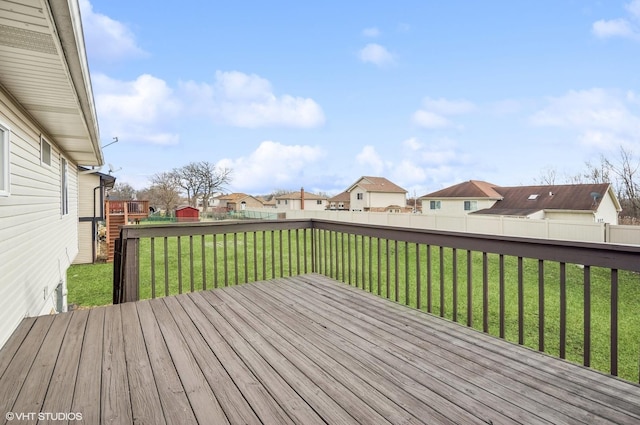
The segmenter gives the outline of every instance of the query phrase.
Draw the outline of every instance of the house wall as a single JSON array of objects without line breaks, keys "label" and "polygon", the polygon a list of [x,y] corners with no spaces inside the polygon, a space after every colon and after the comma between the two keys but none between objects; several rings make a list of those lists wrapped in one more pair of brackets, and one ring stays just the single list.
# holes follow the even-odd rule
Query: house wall
[{"label": "house wall", "polygon": [[612,198],[612,194],[609,192],[601,201],[598,209],[594,217],[596,222],[602,222],[611,224],[616,225],[618,224],[618,218],[619,214],[616,208],[616,206]]},{"label": "house wall", "polygon": [[0,89],[0,121],[11,129],[10,138],[10,196],[0,197],[0,346],[2,346],[24,317],[48,314],[56,309],[56,285],[62,283],[66,293],[66,270],[78,253],[78,168],[68,158],[68,214],[61,215],[61,153],[53,138],[47,137],[52,146],[52,166],[43,166],[40,161],[40,136],[42,131],[30,118],[19,112],[15,104]]},{"label": "house wall", "polygon": [[[95,217],[99,217],[101,213],[100,196],[102,189],[95,190],[95,200],[94,197],[94,188],[100,185],[100,177],[92,173],[84,174],[78,173],[78,191],[79,195],[78,200],[78,214],[80,218]],[[78,254],[72,264],[89,264],[94,262],[94,239],[92,222],[88,221],[79,221],[78,226]]]},{"label": "house wall", "polygon": [[477,201],[477,206],[476,210],[479,210],[489,208],[495,204],[496,200],[484,199],[443,199],[439,200],[441,204],[441,209],[430,210],[430,203],[431,199],[422,199],[422,214],[429,215],[445,215],[449,216],[464,215],[474,211],[464,211],[464,201]]},{"label": "house wall", "polygon": [[556,220],[575,221],[592,223],[596,221],[592,212],[585,212],[557,211],[544,211],[544,217],[540,217],[551,220]]},{"label": "house wall", "polygon": [[[402,207],[406,207],[406,195],[403,193],[369,192],[368,192],[363,188],[357,185],[350,191],[350,208],[354,211],[364,211],[368,208],[383,208],[392,205],[398,205]],[[357,197],[358,192],[363,194],[363,199],[358,201]]]}]

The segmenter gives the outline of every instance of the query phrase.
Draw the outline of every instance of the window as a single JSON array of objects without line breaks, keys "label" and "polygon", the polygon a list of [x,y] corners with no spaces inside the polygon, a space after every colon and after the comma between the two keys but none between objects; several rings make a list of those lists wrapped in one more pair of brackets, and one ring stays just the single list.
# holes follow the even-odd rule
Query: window
[{"label": "window", "polygon": [[464,210],[467,211],[472,211],[477,210],[477,201],[464,201]]},{"label": "window", "polygon": [[363,193],[357,193],[357,197],[356,195],[357,200],[363,200]]},{"label": "window", "polygon": [[67,162],[65,158],[61,158],[61,211],[62,215],[66,215],[69,211],[68,206],[68,166]]},{"label": "window", "polygon": [[51,144],[48,142],[42,137],[41,138],[41,164],[49,166],[51,166],[51,152],[52,154]]},{"label": "window", "polygon": [[9,136],[10,132],[9,128],[1,124],[0,125],[0,196],[9,196],[10,192],[9,158],[9,148],[10,140]]},{"label": "window", "polygon": [[317,200],[317,205],[322,205],[322,200]]},{"label": "window", "polygon": [[430,203],[430,210],[437,210],[441,209],[441,201],[431,200]]}]

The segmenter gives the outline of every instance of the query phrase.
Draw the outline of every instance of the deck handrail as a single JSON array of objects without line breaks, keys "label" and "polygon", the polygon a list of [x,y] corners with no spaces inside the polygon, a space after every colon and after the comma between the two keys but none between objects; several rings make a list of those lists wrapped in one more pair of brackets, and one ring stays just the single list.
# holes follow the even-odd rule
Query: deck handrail
[{"label": "deck handrail", "polygon": [[[534,320],[525,316],[525,290],[536,284],[537,310],[529,313],[537,317],[537,350],[548,351],[546,314],[547,292],[558,284],[558,292],[559,324],[551,324],[559,330],[558,357],[567,358],[569,310],[567,296],[568,285],[573,285],[579,269],[582,291],[582,364],[592,366],[592,283],[596,278],[595,269],[607,269],[610,291],[609,310],[610,374],[618,376],[619,275],[621,271],[640,273],[640,246],[576,242],[475,234],[338,222],[319,219],[296,219],[264,221],[238,221],[210,223],[167,224],[152,226],[126,226],[122,228],[122,259],[120,272],[115,274],[118,293],[116,303],[139,300],[141,291],[140,240],[150,239],[149,263],[150,275],[143,285],[148,297],[161,293],[164,279],[164,295],[169,295],[173,280],[179,280],[179,292],[183,292],[183,280],[188,282],[190,291],[213,286],[224,286],[258,280],[312,272],[320,273],[376,294],[465,324],[489,333],[492,314],[498,315],[499,328],[492,333],[504,339],[508,322],[507,287],[515,284],[514,301],[517,307],[517,343],[525,344],[525,324]],[[169,270],[169,238],[177,238],[177,276]],[[545,272],[553,267],[558,269],[558,282],[545,282]],[[477,321],[474,299],[480,305],[481,325]],[[513,258],[513,274],[504,263]],[[536,275],[535,282],[526,281],[525,276]],[[636,365],[639,351],[635,346]],[[156,250],[156,239],[162,242]],[[480,296],[474,292],[481,286]],[[440,298],[431,295],[437,292]]]}]

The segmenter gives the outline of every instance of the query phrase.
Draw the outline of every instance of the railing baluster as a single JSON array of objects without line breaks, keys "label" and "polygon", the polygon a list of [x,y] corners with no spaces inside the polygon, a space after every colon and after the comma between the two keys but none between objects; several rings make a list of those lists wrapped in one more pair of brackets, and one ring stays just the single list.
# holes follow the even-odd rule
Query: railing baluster
[{"label": "railing baluster", "polygon": [[409,306],[410,305],[410,301],[409,268],[409,254],[408,243],[406,240],[404,245],[405,257],[405,305]]},{"label": "railing baluster", "polygon": [[[156,294],[156,287],[155,264],[155,238],[153,237],[151,238],[150,239],[150,246],[151,274],[151,295],[152,299],[154,299]],[[169,294],[164,294],[167,295]]]},{"label": "railing baluster", "polygon": [[[305,228],[303,231],[303,241],[304,261],[304,269],[305,275],[307,272],[307,232],[308,232]],[[314,230],[310,230],[311,232]]]},{"label": "railing baluster", "polygon": [[244,266],[244,283],[248,283],[248,247],[247,232],[243,232],[243,236]]},{"label": "railing baluster", "polygon": [[473,326],[473,306],[472,269],[472,252],[469,250],[466,251],[467,255],[467,324],[468,328]]},{"label": "railing baluster", "polygon": [[238,257],[238,247],[237,232],[233,232],[233,252],[234,274],[234,281],[235,285],[239,285],[239,271],[238,262],[239,264]]},{"label": "railing baluster", "polygon": [[369,242],[368,247],[368,258],[369,256],[368,273],[369,277],[368,278],[369,292],[373,292],[373,284],[372,277],[373,279],[372,268],[373,253],[372,246],[372,239],[371,235],[368,239]]},{"label": "railing baluster", "polygon": [[391,277],[390,272],[390,258],[389,239],[385,239],[386,251],[386,298],[389,299],[391,298],[390,293],[390,283]]},{"label": "railing baluster", "polygon": [[164,273],[165,277],[164,281],[165,287],[165,291],[168,292],[169,290],[169,274],[168,253],[168,238],[165,236],[163,239],[163,243],[164,251],[163,255],[164,257]]},{"label": "railing baluster", "polygon": [[182,248],[181,237],[179,236],[177,237],[178,259],[178,282],[179,292],[182,293],[183,286],[182,271]]},{"label": "railing baluster", "polygon": [[224,262],[224,287],[227,287],[229,282],[228,275],[228,258],[227,237],[227,233],[223,233],[223,250],[224,258],[223,256]]},{"label": "railing baluster", "polygon": [[518,256],[518,340],[520,345],[524,345],[524,293],[523,270],[523,258]]},{"label": "railing baluster", "polygon": [[611,296],[610,294],[611,301],[610,312],[611,318],[610,329],[610,373],[615,376],[618,376],[618,269],[611,269]]},{"label": "railing baluster", "polygon": [[266,258],[266,235],[267,235],[266,231],[262,231],[262,280],[266,280],[267,261]]},{"label": "railing baluster", "polygon": [[432,311],[432,264],[431,249],[431,245],[427,245],[427,284],[427,310],[430,314]]},{"label": "railing baluster", "polygon": [[329,259],[330,257],[329,264],[329,274],[332,278],[336,278],[335,277],[333,273],[333,261],[334,257],[333,244],[333,236],[335,232],[329,232]]},{"label": "railing baluster", "polygon": [[440,316],[443,317],[445,316],[445,298],[444,289],[445,285],[444,280],[444,247],[440,245],[439,250],[439,271],[440,291],[439,289],[440,294],[439,299],[440,297]]},{"label": "railing baluster", "polygon": [[399,260],[398,241],[394,239],[394,272],[395,276],[394,285],[394,298],[397,303],[399,300]]},{"label": "railing baluster", "polygon": [[420,244],[416,243],[415,245],[416,259],[416,308],[420,311],[422,307],[421,298],[421,283],[422,285],[421,276],[421,270],[420,263],[421,265],[420,252]]},{"label": "railing baluster", "polygon": [[214,288],[218,288],[218,273],[217,244],[217,234],[213,234],[213,264],[214,284]]},{"label": "railing baluster", "polygon": [[499,334],[500,338],[505,338],[505,284],[504,261],[504,255],[500,253],[499,258]]},{"label": "railing baluster", "polygon": [[355,287],[359,287],[359,260],[358,251],[359,253],[358,246],[358,235],[354,235],[354,251],[355,271]]},{"label": "railing baluster", "polygon": [[193,246],[193,235],[189,235],[189,244],[190,248],[189,252],[190,274],[190,286],[191,292],[195,292],[194,281],[194,260],[193,255],[194,251]]},{"label": "railing baluster", "polygon": [[287,251],[288,264],[288,268],[289,276],[292,276],[292,265],[293,261],[291,245],[291,230],[287,228],[287,245],[288,253]]},{"label": "railing baluster", "polygon": [[485,252],[482,253],[483,263],[483,332],[488,333],[489,331],[489,296],[488,273],[488,254]]},{"label": "railing baluster", "polygon": [[381,282],[382,284],[381,269],[382,258],[381,255],[381,239],[377,237],[377,295],[380,296],[381,294]]},{"label": "railing baluster", "polygon": [[201,255],[202,277],[202,289],[206,291],[206,262],[205,258],[206,256],[206,251],[205,236],[203,233],[201,236]]},{"label": "railing baluster", "polygon": [[348,271],[348,284],[351,285],[351,272],[352,268],[351,267],[351,235],[347,233],[347,249],[348,259],[347,263]]},{"label": "railing baluster", "polygon": [[362,269],[361,273],[362,281],[362,289],[365,290],[365,242],[365,238],[364,234],[361,238],[361,254],[362,258],[361,259]]},{"label": "railing baluster", "polygon": [[591,279],[590,266],[585,264],[584,269],[584,360],[583,364],[589,368],[591,361]]},{"label": "railing baluster", "polygon": [[283,247],[284,249],[283,242],[283,232],[281,229],[278,233],[279,237],[279,257],[280,275],[281,279],[284,275],[284,271],[283,254]]},{"label": "railing baluster", "polygon": [[276,270],[275,255],[276,257],[275,250],[275,235],[273,229],[271,232],[271,253],[272,279],[275,279],[276,274]]},{"label": "railing baluster", "polygon": [[457,323],[458,315],[458,282],[457,249],[453,247],[452,252],[452,299],[453,297],[452,304],[452,320]]},{"label": "railing baluster", "polygon": [[257,247],[257,232],[253,230],[253,257],[254,277],[254,281],[258,281],[258,268]]},{"label": "railing baluster", "polygon": [[560,262],[560,313],[559,322],[560,320],[559,350],[560,358],[565,360],[566,356],[566,331],[567,317],[566,282],[566,263]]},{"label": "railing baluster", "polygon": [[544,277],[544,260],[538,260],[538,293],[539,291],[538,310],[538,337],[539,341],[538,348],[539,351],[544,351],[545,343],[545,304]]}]

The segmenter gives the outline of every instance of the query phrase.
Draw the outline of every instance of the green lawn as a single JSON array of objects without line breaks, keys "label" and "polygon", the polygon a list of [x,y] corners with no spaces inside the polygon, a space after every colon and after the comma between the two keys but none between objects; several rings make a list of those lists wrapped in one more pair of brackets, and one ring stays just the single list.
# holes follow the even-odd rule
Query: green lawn
[{"label": "green lawn", "polygon": [[[232,284],[305,273],[305,244],[302,231],[286,233],[272,232],[195,237],[143,239],[140,245],[140,298],[179,293]],[[454,317],[453,271],[453,249],[442,249],[442,271],[440,267],[440,251],[438,247],[431,247],[431,289],[427,285],[427,248],[421,245],[418,262],[415,245],[390,242],[388,250],[383,240],[379,253],[376,239],[345,237],[324,238],[325,248],[315,253],[319,260],[319,272],[359,287],[363,286],[372,292],[410,306],[417,307],[417,261],[420,265],[420,306],[425,311],[430,304],[432,313],[463,323],[467,322],[467,251],[456,252],[457,292]],[[640,342],[640,275],[622,270],[619,274],[619,376],[637,382]],[[610,271],[592,267],[591,277],[591,367],[609,372],[610,298]],[[91,266],[72,266],[69,271],[69,301],[84,307],[111,303],[112,268],[110,263]],[[567,324],[566,356],[571,361],[582,363],[583,356],[584,290],[584,269],[577,265],[566,264]],[[560,267],[557,263],[545,262],[542,274],[544,278],[544,324],[545,352],[559,356]],[[539,273],[537,260],[524,259],[522,263],[523,291],[524,345],[538,350],[539,336]],[[504,256],[505,339],[518,343],[518,258]],[[499,255],[487,254],[488,324],[490,334],[499,336]],[[471,299],[473,328],[483,330],[483,253],[472,253],[471,258]],[[311,256],[310,236],[306,238],[306,258]],[[352,254],[342,257],[340,248]],[[311,263],[308,259],[306,271],[311,271]]]}]

